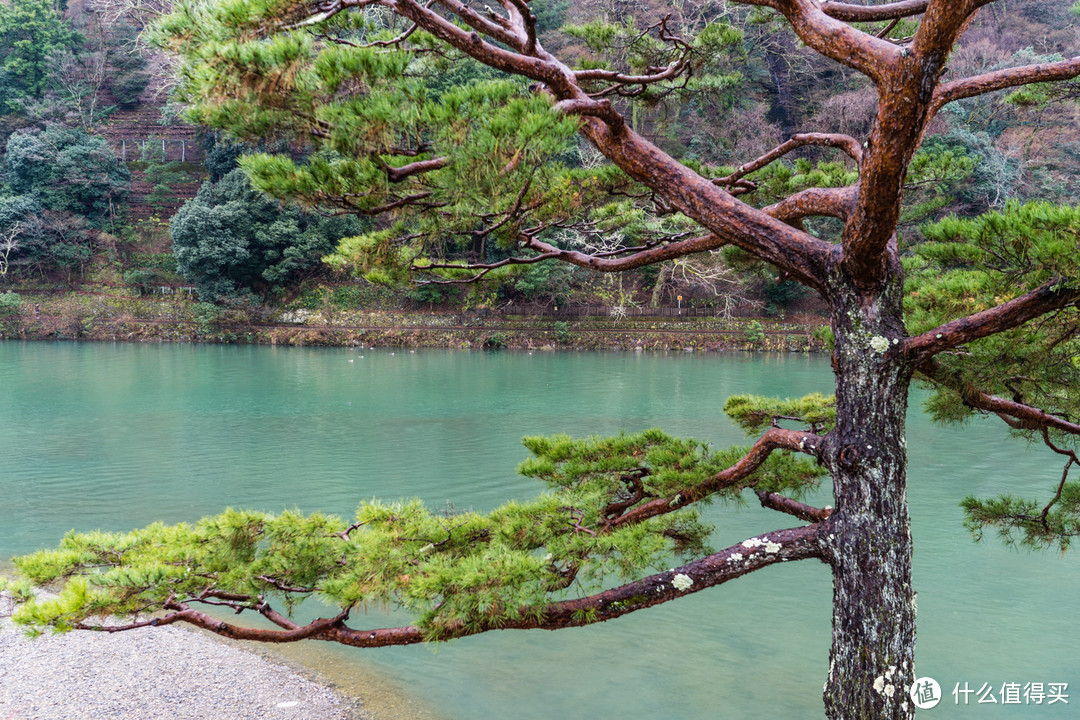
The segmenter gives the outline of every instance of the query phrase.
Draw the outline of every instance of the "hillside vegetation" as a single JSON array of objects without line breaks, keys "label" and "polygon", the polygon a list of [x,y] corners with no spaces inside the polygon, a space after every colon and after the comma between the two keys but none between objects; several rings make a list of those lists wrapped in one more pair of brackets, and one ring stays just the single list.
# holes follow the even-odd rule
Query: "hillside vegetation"
[{"label": "hillside vegetation", "polygon": [[[319,313],[332,326],[334,313],[381,310],[550,313],[554,322],[577,306],[594,306],[616,320],[658,308],[701,311],[721,317],[751,316],[778,321],[794,313],[810,323],[819,303],[804,287],[737,252],[714,252],[605,278],[566,264],[539,263],[500,269],[476,284],[415,281],[383,266],[335,267],[324,261],[344,239],[375,236],[393,220],[374,219],[361,207],[355,215],[330,216],[313,202],[307,207],[271,199],[254,188],[237,161],[256,153],[276,153],[301,167],[315,167],[325,159],[296,144],[248,144],[187,122],[180,99],[170,96],[169,59],[138,38],[160,7],[117,0],[15,0],[0,7],[0,141],[4,150],[4,182],[0,198],[0,295],[8,334],[52,331],[48,322],[35,325],[27,307],[54,307],[40,292],[66,290],[132,299],[118,314],[135,317],[145,313],[137,298],[166,297],[187,321],[274,320],[297,310]],[[636,130],[682,161],[729,176],[737,172],[748,203],[761,207],[802,187],[841,187],[855,178],[854,163],[844,153],[812,144],[747,172],[737,165],[764,156],[797,133],[836,132],[864,138],[873,120],[876,92],[863,77],[805,48],[787,26],[766,13],[710,0],[673,5],[596,0],[533,0],[543,45],[588,63],[598,63],[596,34],[644,29],[667,15],[669,25],[690,31],[735,14],[743,31],[710,37],[708,58],[682,87],[646,96],[631,115]],[[901,243],[911,249],[923,243],[933,222],[1035,199],[1072,206],[1080,190],[1080,127],[1075,84],[1052,90],[1038,86],[955,102],[937,116],[907,177]],[[957,77],[1063,57],[1077,41],[1071,1],[995,3],[967,30],[946,71]],[[551,230],[551,241],[593,252],[688,235],[695,226],[677,212],[658,218],[639,209],[655,198],[628,197],[588,224]],[[498,73],[471,61],[434,59],[420,77],[424,92],[452,103],[453,88],[467,81],[497,78]],[[449,227],[436,248],[439,261],[498,264],[507,254],[483,233],[455,233]],[[572,167],[597,168],[603,159],[581,140],[562,160]],[[806,223],[814,234],[829,234],[835,221],[817,218]],[[622,25],[597,25],[596,17],[625,20]],[[888,31],[902,37],[904,21]]]}]

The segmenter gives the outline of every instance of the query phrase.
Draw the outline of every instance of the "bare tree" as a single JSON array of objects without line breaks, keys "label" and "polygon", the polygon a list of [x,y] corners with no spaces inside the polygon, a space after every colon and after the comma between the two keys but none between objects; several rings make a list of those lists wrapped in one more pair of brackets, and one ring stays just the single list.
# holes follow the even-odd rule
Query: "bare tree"
[{"label": "bare tree", "polygon": [[22,222],[15,222],[0,233],[0,277],[6,276],[10,266],[10,258],[13,253],[18,250],[19,246],[18,238],[23,232],[24,228]]}]

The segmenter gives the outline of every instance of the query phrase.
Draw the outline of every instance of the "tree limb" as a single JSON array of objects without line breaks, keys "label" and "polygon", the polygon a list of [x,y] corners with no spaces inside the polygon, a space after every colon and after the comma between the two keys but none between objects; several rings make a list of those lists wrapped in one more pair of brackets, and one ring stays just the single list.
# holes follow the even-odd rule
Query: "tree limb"
[{"label": "tree limb", "polygon": [[1062,280],[1055,280],[1019,297],[990,309],[948,322],[934,329],[903,341],[902,351],[919,362],[941,352],[981,338],[996,334],[1019,326],[1046,313],[1072,305],[1080,301],[1080,290],[1061,286]]},{"label": "tree limb", "polygon": [[[581,267],[601,272],[619,272],[653,264],[695,253],[719,248],[729,244],[711,233],[690,239],[674,242],[640,251],[626,257],[618,258],[603,257],[574,250],[565,250],[530,236],[525,237],[525,246],[541,253],[544,259],[553,258]],[[530,258],[525,261],[535,261]]]},{"label": "tree limb", "polygon": [[766,214],[788,223],[794,223],[808,217],[834,217],[846,222],[855,210],[859,189],[858,185],[841,188],[808,188],[762,209]]},{"label": "tree limb", "polygon": [[[544,83],[564,96],[572,94],[573,86],[566,71],[548,58],[542,59],[503,48],[483,40],[478,32],[469,32],[424,6],[412,0],[379,0],[381,4],[418,25],[422,29],[466,54],[492,67],[509,73],[516,74]],[[518,39],[511,36],[500,27],[483,18],[456,0],[441,0],[441,4],[449,9],[460,8],[480,27],[490,28],[493,34],[485,32],[498,41],[510,47],[520,46]],[[540,51],[538,44],[534,52]]]},{"label": "tree limb", "polygon": [[[879,83],[886,71],[897,63],[901,57],[900,49],[889,42],[855,28],[829,14],[821,0],[734,0],[735,3],[771,7],[785,16],[798,36],[812,49],[871,78],[875,83]],[[833,11],[844,15],[845,5],[839,4]]]},{"label": "tree limb", "polygon": [[870,22],[899,19],[925,13],[930,0],[903,0],[875,6],[867,6],[826,0],[821,3],[822,12],[835,19],[847,22]]},{"label": "tree limb", "polygon": [[387,165],[384,168],[389,182],[394,183],[401,182],[410,177],[445,167],[449,162],[449,158],[437,157],[429,160],[413,162],[403,166],[397,167],[391,167]]},{"label": "tree limb", "polygon": [[624,126],[625,120],[615,109],[611,101],[607,99],[579,98],[561,100],[555,104],[555,110],[567,114],[596,117],[602,120],[610,127],[617,130]]},{"label": "tree limb", "polygon": [[759,468],[775,450],[785,450],[807,454],[816,457],[824,438],[814,433],[774,427],[764,433],[745,456],[733,465],[691,488],[683,490],[673,498],[658,498],[643,504],[611,520],[607,526],[614,528],[622,525],[638,523],[646,519],[667,513],[699,500],[718,491],[739,483]]},{"label": "tree limb", "polygon": [[962,99],[981,95],[1000,90],[1035,83],[1068,80],[1080,76],[1080,56],[1061,61],[1037,64],[1005,69],[949,82],[942,85],[935,91],[931,109],[932,114],[938,112],[944,105]]},{"label": "tree limb", "polygon": [[425,265],[413,265],[411,269],[419,271],[445,269],[478,270],[477,274],[467,279],[453,280],[427,280],[420,284],[444,285],[453,284],[466,284],[473,283],[481,279],[493,270],[510,265],[531,264],[547,260],[557,259],[560,257],[555,253],[546,253],[535,256],[529,257],[512,257],[493,263],[464,265],[452,263],[432,263]]},{"label": "tree limb", "polygon": [[492,14],[492,18],[486,18],[464,3],[457,0],[437,0],[438,4],[444,7],[448,11],[460,18],[473,29],[490,37],[501,43],[509,46],[520,52],[524,50],[524,41],[517,33],[512,32],[510,22],[505,18]]},{"label": "tree limb", "polygon": [[927,378],[960,394],[964,402],[976,409],[996,414],[1014,429],[1039,430],[1046,428],[1058,430],[1073,435],[1080,435],[1080,425],[1037,408],[1020,402],[995,396],[966,384],[951,375],[931,358],[917,364],[916,369]]},{"label": "tree limb", "polygon": [[671,63],[659,72],[648,75],[628,75],[614,71],[598,69],[579,70],[574,72],[577,81],[602,80],[623,84],[634,84],[645,85],[659,82],[676,77],[685,67],[684,58]]},{"label": "tree limb", "polygon": [[308,639],[330,641],[357,647],[381,647],[422,643],[434,639],[447,640],[499,629],[558,629],[583,626],[612,619],[713,587],[774,564],[824,556],[818,540],[819,523],[806,526],[771,532],[748,540],[680,567],[585,597],[560,601],[534,608],[522,608],[515,618],[480,618],[468,623],[457,621],[431,631],[412,626],[357,631],[345,625],[349,613],[347,609],[335,617],[320,619],[296,628],[279,630],[244,627],[225,622],[184,605],[174,604],[166,608],[175,611],[153,620],[114,626],[78,625],[78,629],[112,632],[184,622],[231,639],[284,643]]},{"label": "tree limb", "polygon": [[855,138],[841,134],[817,133],[804,133],[794,135],[791,139],[758,158],[737,168],[734,172],[727,176],[713,180],[716,185],[730,186],[748,174],[767,166],[784,155],[800,147],[809,145],[833,147],[841,149],[854,159],[857,164],[861,164],[863,153],[861,145]]},{"label": "tree limb", "polygon": [[792,515],[808,522],[821,522],[827,519],[832,513],[832,508],[817,508],[776,493],[768,492],[756,492],[760,502],[763,507]]},{"label": "tree limb", "polygon": [[1060,501],[1068,476],[1071,466],[1075,464],[1080,466],[1080,460],[1074,451],[1062,448],[1058,446],[1050,439],[1048,429],[1044,427],[1042,430],[1042,435],[1044,444],[1057,454],[1063,455],[1068,458],[1054,496],[1043,509],[1038,520],[1045,530],[1049,530],[1047,518],[1052,507]]},{"label": "tree limb", "polygon": [[910,46],[894,47],[897,55],[883,60],[882,70],[875,77],[879,95],[878,111],[861,168],[859,198],[856,209],[846,224],[842,240],[844,266],[862,288],[868,290],[880,288],[896,255],[889,246],[899,220],[905,174],[931,116],[931,102],[949,53],[957,38],[973,17],[982,0],[958,0],[954,2],[931,2],[927,4],[926,13]]},{"label": "tree limb", "polygon": [[[745,204],[697,173],[678,162],[625,125],[616,130],[596,119],[586,118],[582,131],[588,140],[626,173],[664,197],[669,204],[713,233],[717,239],[705,249],[713,249],[731,243],[776,266],[817,290],[823,290],[826,276],[833,261],[831,244],[815,238]],[[647,260],[630,267],[647,264]],[[593,267],[585,261],[582,267]]]}]

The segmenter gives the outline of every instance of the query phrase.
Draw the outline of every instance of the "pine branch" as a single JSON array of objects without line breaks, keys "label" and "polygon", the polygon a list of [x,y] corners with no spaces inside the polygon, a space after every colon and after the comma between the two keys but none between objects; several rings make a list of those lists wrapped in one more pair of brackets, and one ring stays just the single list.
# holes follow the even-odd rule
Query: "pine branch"
[{"label": "pine branch", "polygon": [[903,0],[882,5],[868,6],[824,0],[821,4],[822,11],[833,18],[847,22],[872,22],[905,18],[924,13],[930,3],[929,0]]},{"label": "pine branch", "polygon": [[859,200],[855,211],[846,224],[842,239],[844,266],[863,289],[880,288],[897,256],[890,249],[900,217],[903,184],[908,166],[930,119],[933,94],[951,49],[982,3],[976,0],[930,3],[911,45],[900,48],[875,38],[876,42],[888,44],[893,54],[882,52],[876,57],[881,66],[872,77],[877,85],[880,99],[874,128],[861,169]]},{"label": "pine branch", "polygon": [[976,409],[996,414],[1014,429],[1030,430],[1054,429],[1068,434],[1080,436],[1080,425],[1064,418],[1059,417],[1039,408],[1014,400],[1010,400],[993,395],[965,383],[950,373],[931,358],[919,363],[915,368],[927,378],[958,393],[965,403]]},{"label": "pine branch", "polygon": [[500,43],[513,47],[520,52],[523,48],[522,39],[512,32],[512,27],[509,21],[497,15],[486,18],[464,3],[457,0],[436,0],[440,5],[478,32],[488,36]]},{"label": "pine branch", "polygon": [[596,99],[588,97],[562,100],[555,104],[555,110],[570,115],[589,116],[601,119],[613,130],[617,131],[625,127],[625,121],[621,114],[617,112],[609,99]]},{"label": "pine branch", "polygon": [[545,52],[537,45],[532,54],[543,54],[541,58],[523,54],[482,40],[480,28],[497,42],[512,48],[522,49],[519,40],[466,6],[456,0],[439,0],[441,4],[476,30],[469,32],[424,6],[420,5],[413,0],[388,0],[384,4],[398,14],[412,21],[425,31],[470,56],[496,69],[526,77],[543,83],[563,95],[574,95],[576,89],[568,69]]},{"label": "pine branch", "polygon": [[861,164],[863,155],[862,147],[855,138],[841,134],[817,133],[803,133],[795,135],[781,145],[758,158],[739,167],[732,173],[724,177],[713,180],[716,185],[730,186],[747,175],[768,165],[783,156],[801,147],[809,145],[839,148],[853,158],[857,164]]},{"label": "pine branch", "polygon": [[535,52],[537,42],[536,17],[524,0],[500,0],[507,12],[511,27],[517,31],[522,44],[522,51],[527,55],[531,55]]},{"label": "pine branch", "polygon": [[748,540],[682,566],[582,598],[559,601],[538,607],[520,608],[515,617],[479,618],[469,622],[456,620],[430,630],[415,626],[362,630],[350,628],[345,623],[349,616],[348,608],[332,618],[319,619],[303,626],[278,630],[247,627],[225,622],[180,603],[172,603],[167,609],[173,611],[160,618],[122,625],[104,626],[78,624],[77,628],[115,633],[145,627],[154,627],[183,622],[231,639],[278,643],[317,639],[358,647],[383,647],[453,639],[495,630],[514,629],[561,629],[588,625],[609,620],[713,587],[777,563],[823,557],[817,536],[822,526],[818,524],[771,532]]},{"label": "pine branch", "polygon": [[1044,427],[1041,434],[1045,445],[1058,454],[1065,456],[1067,460],[1063,470],[1061,479],[1058,485],[1054,496],[1041,512],[1038,522],[1049,532],[1049,525],[1047,519],[1051,508],[1060,501],[1062,496],[1071,466],[1075,464],[1080,466],[1080,460],[1074,451],[1057,446],[1050,438],[1048,429]]},{"label": "pine branch", "polygon": [[410,177],[442,168],[449,164],[449,158],[438,157],[432,159],[410,163],[406,165],[398,167],[393,167],[383,164],[389,182],[394,183],[402,182]]},{"label": "pine branch", "polygon": [[703,482],[681,491],[673,498],[658,498],[640,505],[610,520],[606,527],[612,528],[639,523],[649,518],[665,514],[700,500],[723,489],[737,485],[746,479],[764,463],[775,450],[784,450],[802,453],[817,457],[825,437],[809,432],[773,427],[765,432],[742,459]]},{"label": "pine branch", "polygon": [[610,253],[591,254],[573,250],[565,250],[530,236],[523,238],[526,247],[538,251],[546,258],[554,258],[581,267],[601,272],[618,272],[654,264],[686,255],[719,248],[729,244],[714,235],[708,234],[638,251],[626,257],[616,258],[607,257]]},{"label": "pine branch", "polygon": [[[878,84],[882,81],[887,70],[895,66],[901,57],[900,49],[889,42],[855,28],[826,11],[825,4],[817,0],[768,0],[764,2],[735,0],[735,3],[772,7],[784,15],[788,20],[792,28],[805,44],[821,54],[858,71]],[[843,14],[844,8],[833,7],[834,11]]]},{"label": "pine branch", "polygon": [[789,514],[809,522],[821,522],[827,519],[832,513],[832,508],[817,508],[776,493],[768,492],[756,492],[762,507]]},{"label": "pine branch", "polygon": [[762,209],[764,213],[790,224],[793,224],[807,217],[834,217],[847,222],[855,210],[858,197],[858,185],[841,188],[808,188]]},{"label": "pine branch", "polygon": [[944,105],[962,99],[982,95],[1000,90],[1034,83],[1069,80],[1080,76],[1080,56],[1057,62],[1037,64],[1005,69],[949,82],[942,85],[935,91],[932,106],[932,115],[940,110]]},{"label": "pine branch", "polygon": [[951,321],[918,336],[906,339],[902,345],[902,352],[920,362],[946,350],[1017,327],[1048,313],[1077,303],[1080,299],[1080,290],[1065,286],[1062,280],[1057,279],[1019,297],[993,308]]},{"label": "pine branch", "polygon": [[680,56],[662,68],[649,68],[650,73],[643,75],[628,75],[614,71],[599,69],[574,70],[577,81],[590,81],[601,80],[616,83],[601,92],[591,94],[597,97],[617,92],[622,95],[621,89],[628,85],[645,86],[676,78],[687,69],[693,47],[682,38],[671,33],[666,25],[672,16],[668,15],[639,34],[631,44],[652,30],[659,29],[659,38],[680,48]]}]

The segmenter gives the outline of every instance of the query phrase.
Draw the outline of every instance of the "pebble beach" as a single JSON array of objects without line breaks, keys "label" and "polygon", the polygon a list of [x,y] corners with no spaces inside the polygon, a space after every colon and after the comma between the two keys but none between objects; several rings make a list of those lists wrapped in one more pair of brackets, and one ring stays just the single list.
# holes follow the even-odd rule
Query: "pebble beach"
[{"label": "pebble beach", "polygon": [[11,599],[0,596],[0,720],[365,720],[369,717],[329,688],[284,665],[275,663],[260,655],[225,644],[203,634],[175,627],[149,628],[113,634],[78,632],[29,639],[9,619],[12,609]]}]

